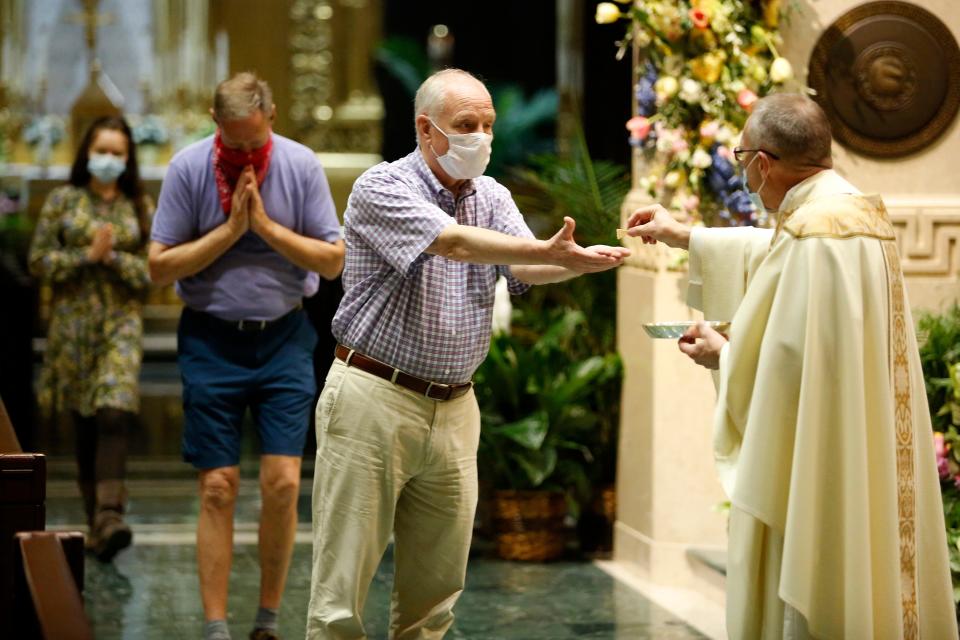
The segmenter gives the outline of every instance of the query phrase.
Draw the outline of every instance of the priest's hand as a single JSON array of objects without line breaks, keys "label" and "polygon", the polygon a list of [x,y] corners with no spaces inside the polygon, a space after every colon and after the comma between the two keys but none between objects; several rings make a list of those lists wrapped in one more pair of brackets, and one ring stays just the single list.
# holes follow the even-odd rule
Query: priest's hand
[{"label": "priest's hand", "polygon": [[662,205],[656,204],[638,209],[631,215],[627,222],[627,235],[634,237],[641,237],[645,244],[655,244],[659,241],[664,243],[671,247],[687,249],[689,244],[690,228],[678,221]]},{"label": "priest's hand", "polygon": [[699,322],[688,330],[679,340],[679,346],[680,350],[698,364],[709,369],[719,369],[720,352],[727,342],[727,338],[703,322]]}]

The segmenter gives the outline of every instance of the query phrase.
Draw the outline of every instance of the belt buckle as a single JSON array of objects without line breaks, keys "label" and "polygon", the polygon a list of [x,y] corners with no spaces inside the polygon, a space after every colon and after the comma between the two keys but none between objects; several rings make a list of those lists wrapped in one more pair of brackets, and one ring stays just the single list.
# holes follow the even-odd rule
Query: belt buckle
[{"label": "belt buckle", "polygon": [[[452,385],[440,383],[429,381],[427,388],[424,393],[425,397],[429,399],[440,400],[446,400],[450,398],[451,393]],[[431,390],[435,387],[447,389],[447,393],[445,398],[434,398],[429,395]]]},{"label": "belt buckle", "polygon": [[241,320],[237,322],[237,328],[240,332],[252,330],[264,330],[267,324],[267,320],[253,321]]}]

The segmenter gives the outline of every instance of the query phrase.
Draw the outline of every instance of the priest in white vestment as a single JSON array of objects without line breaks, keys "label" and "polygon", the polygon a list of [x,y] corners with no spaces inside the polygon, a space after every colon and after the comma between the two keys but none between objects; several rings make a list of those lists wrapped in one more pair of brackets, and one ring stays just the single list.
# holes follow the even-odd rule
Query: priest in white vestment
[{"label": "priest in white vestment", "polygon": [[718,371],[718,399],[714,429],[714,451],[723,486],[731,500],[727,586],[727,628],[731,639],[815,638],[955,640],[958,636],[939,483],[923,376],[893,229],[880,198],[862,194],[832,169],[830,124],[818,104],[800,95],[778,94],[756,102],[736,154],[755,202],[775,212],[776,229],[688,229],[658,205],[638,210],[630,217],[628,235],[690,249],[689,303],[711,320],[733,320],[727,337],[701,323],[680,340],[680,349],[699,364]]}]

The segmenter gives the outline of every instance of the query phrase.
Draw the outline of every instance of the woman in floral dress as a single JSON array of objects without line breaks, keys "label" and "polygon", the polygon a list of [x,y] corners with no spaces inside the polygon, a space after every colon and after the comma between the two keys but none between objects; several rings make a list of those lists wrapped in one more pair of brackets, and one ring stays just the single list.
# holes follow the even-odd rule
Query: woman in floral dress
[{"label": "woman in floral dress", "polygon": [[126,502],[125,480],[128,432],[139,409],[138,381],[142,357],[142,304],[149,282],[146,251],[152,205],[143,193],[129,126],[122,118],[106,117],[96,121],[84,137],[72,168],[69,184],[52,190],[41,212],[29,256],[31,272],[51,285],[53,296],[47,345],[37,391],[42,408],[56,413],[71,412],[76,428],[78,478],[90,529],[87,546],[104,562],[131,543],[132,533],[122,518]]}]

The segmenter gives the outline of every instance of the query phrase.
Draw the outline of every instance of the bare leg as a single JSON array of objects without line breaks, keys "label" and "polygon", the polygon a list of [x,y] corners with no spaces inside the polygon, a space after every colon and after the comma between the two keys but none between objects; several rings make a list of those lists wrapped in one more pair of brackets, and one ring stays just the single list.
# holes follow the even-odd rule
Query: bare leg
[{"label": "bare leg", "polygon": [[301,457],[278,455],[262,455],[261,459],[260,480],[262,499],[259,533],[259,555],[261,571],[260,607],[275,609],[279,608],[291,559],[297,524],[297,502],[299,493]]},{"label": "bare leg", "polygon": [[206,620],[222,620],[226,618],[228,585],[233,549],[233,522],[234,510],[239,487],[239,466],[201,470],[199,478],[201,504],[197,530],[197,557],[202,601]]}]

